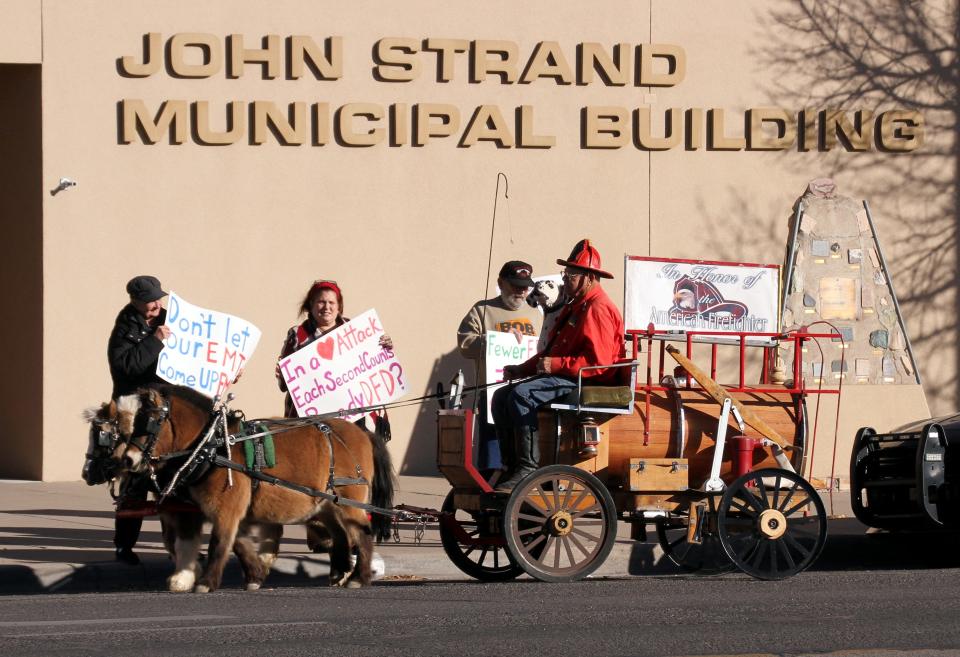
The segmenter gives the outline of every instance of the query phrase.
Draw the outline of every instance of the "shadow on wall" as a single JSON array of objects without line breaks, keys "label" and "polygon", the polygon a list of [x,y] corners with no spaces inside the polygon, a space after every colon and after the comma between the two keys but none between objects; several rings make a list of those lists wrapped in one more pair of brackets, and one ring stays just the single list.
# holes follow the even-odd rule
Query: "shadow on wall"
[{"label": "shadow on wall", "polygon": [[[792,110],[807,107],[869,110],[875,113],[896,109],[919,111],[923,115],[925,143],[910,153],[890,153],[875,149],[854,151],[838,146],[826,153],[804,155],[789,151],[780,152],[787,169],[808,180],[822,176],[839,179],[838,194],[869,201],[917,357],[931,411],[935,414],[960,408],[960,335],[955,317],[960,313],[960,296],[956,288],[960,239],[957,222],[960,211],[960,147],[956,127],[960,112],[960,68],[956,63],[960,29],[960,1],[852,3],[841,0],[787,0],[774,4],[760,16],[762,32],[769,37],[754,48],[754,59],[771,73],[766,92],[772,104]],[[782,258],[792,208],[757,208],[743,191],[731,189],[728,203],[702,209],[721,259],[755,258],[758,252]],[[734,228],[722,219],[732,216],[745,218]]]},{"label": "shadow on wall", "polygon": [[[435,400],[429,400],[419,405],[410,441],[399,470],[400,475],[438,475],[436,464],[437,415],[438,404]],[[450,382],[461,368],[464,372],[465,386],[470,387],[475,384],[474,378],[473,365],[460,354],[458,350],[454,349],[435,360],[429,376],[427,385],[421,395],[432,395],[436,393],[437,382],[442,383],[445,391],[449,392]],[[463,402],[465,406],[473,401],[465,397]]]}]

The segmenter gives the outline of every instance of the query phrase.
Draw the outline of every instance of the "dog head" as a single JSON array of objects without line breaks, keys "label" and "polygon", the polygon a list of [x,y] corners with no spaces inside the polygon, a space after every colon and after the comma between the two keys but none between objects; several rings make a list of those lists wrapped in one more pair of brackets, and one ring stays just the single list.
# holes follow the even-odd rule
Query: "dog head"
[{"label": "dog head", "polygon": [[564,297],[562,285],[553,280],[548,279],[537,281],[527,298],[527,303],[533,307],[541,307],[547,313],[551,312],[563,305]]}]

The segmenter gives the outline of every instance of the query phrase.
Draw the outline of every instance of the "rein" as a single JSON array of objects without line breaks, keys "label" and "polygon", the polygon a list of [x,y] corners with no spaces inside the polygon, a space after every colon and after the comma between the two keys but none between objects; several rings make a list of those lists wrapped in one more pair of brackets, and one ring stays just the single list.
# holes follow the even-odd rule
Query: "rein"
[{"label": "rein", "polygon": [[256,480],[300,492],[309,496],[324,499],[339,505],[348,506],[391,517],[407,518],[407,512],[394,509],[388,509],[371,505],[340,496],[335,493],[330,493],[275,477],[246,467],[222,456],[216,454],[212,461],[213,465],[226,468],[246,475]]},{"label": "rein", "polygon": [[[280,428],[266,430],[258,433],[241,436],[231,434],[227,436],[227,443],[230,445],[272,434],[276,434],[310,425],[321,425],[329,419],[342,419],[349,415],[358,415],[380,410],[398,408],[417,404],[421,402],[437,399],[447,396],[445,392],[439,392],[410,399],[382,404],[351,409],[349,413],[345,410],[307,416],[302,418],[260,418],[248,421],[252,423],[261,423]],[[501,385],[503,381],[462,388],[461,393],[485,390],[496,385]],[[520,381],[525,379],[516,379]]]},{"label": "rein", "polygon": [[[228,485],[232,485],[231,471],[241,472],[254,480],[268,483],[340,504],[395,518],[406,518],[408,512],[377,507],[339,496],[336,492],[336,486],[369,485],[358,464],[356,478],[335,477],[333,437],[350,453],[343,441],[325,422],[330,419],[342,419],[346,416],[412,405],[447,396],[441,391],[412,399],[327,413],[300,418],[272,418],[251,420],[247,424],[260,423],[267,426],[267,430],[245,435],[228,433],[226,405],[215,400],[210,422],[204,435],[193,448],[169,453],[157,457],[153,455],[161,428],[169,420],[170,404],[165,398],[157,416],[148,419],[145,434],[140,438],[133,438],[128,442],[142,451],[144,460],[154,464],[162,464],[185,456],[189,456],[159,494],[158,504],[174,492],[184,476],[189,478],[203,462],[228,469]],[[230,446],[269,435],[273,435],[311,425],[316,426],[327,440],[330,452],[330,469],[326,492],[275,477],[230,460]],[[500,383],[490,383],[460,389],[459,393],[484,390]],[[149,475],[156,489],[160,491],[155,468],[151,466]],[[223,445],[228,456],[217,455],[216,450]],[[218,427],[223,427],[218,437]]]}]

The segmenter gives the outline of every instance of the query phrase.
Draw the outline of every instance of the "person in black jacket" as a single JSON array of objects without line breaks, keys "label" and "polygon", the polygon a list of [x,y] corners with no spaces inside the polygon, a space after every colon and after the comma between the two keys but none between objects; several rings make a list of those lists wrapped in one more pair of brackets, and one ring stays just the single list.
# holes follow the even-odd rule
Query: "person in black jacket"
[{"label": "person in black jacket", "polygon": [[[170,336],[170,329],[164,325],[166,313],[161,301],[167,294],[156,277],[143,275],[131,279],[125,287],[131,301],[119,313],[109,340],[107,354],[113,386],[112,399],[135,392],[141,386],[163,382],[156,374],[157,363],[164,342]],[[132,565],[139,564],[139,558],[133,550],[140,533],[142,518],[116,518],[114,539],[117,560]],[[145,501],[147,494],[148,479],[143,478],[131,482],[126,491],[125,502]]]}]

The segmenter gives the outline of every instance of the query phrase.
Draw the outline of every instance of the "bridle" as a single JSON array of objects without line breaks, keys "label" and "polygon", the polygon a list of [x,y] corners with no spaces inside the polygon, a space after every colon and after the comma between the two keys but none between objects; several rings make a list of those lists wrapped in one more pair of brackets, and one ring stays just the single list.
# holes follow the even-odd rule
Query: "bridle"
[{"label": "bridle", "polygon": [[128,448],[132,446],[137,448],[141,453],[142,463],[148,463],[154,460],[153,453],[159,438],[159,434],[169,417],[170,408],[168,403],[164,398],[161,405],[148,409],[150,415],[147,419],[143,432],[132,435],[126,441]]},{"label": "bridle", "polygon": [[119,425],[117,419],[107,419],[96,417],[91,420],[89,436],[88,449],[81,476],[88,485],[95,485],[107,482],[114,478],[116,473],[116,466],[112,459],[113,453],[120,441]]}]

